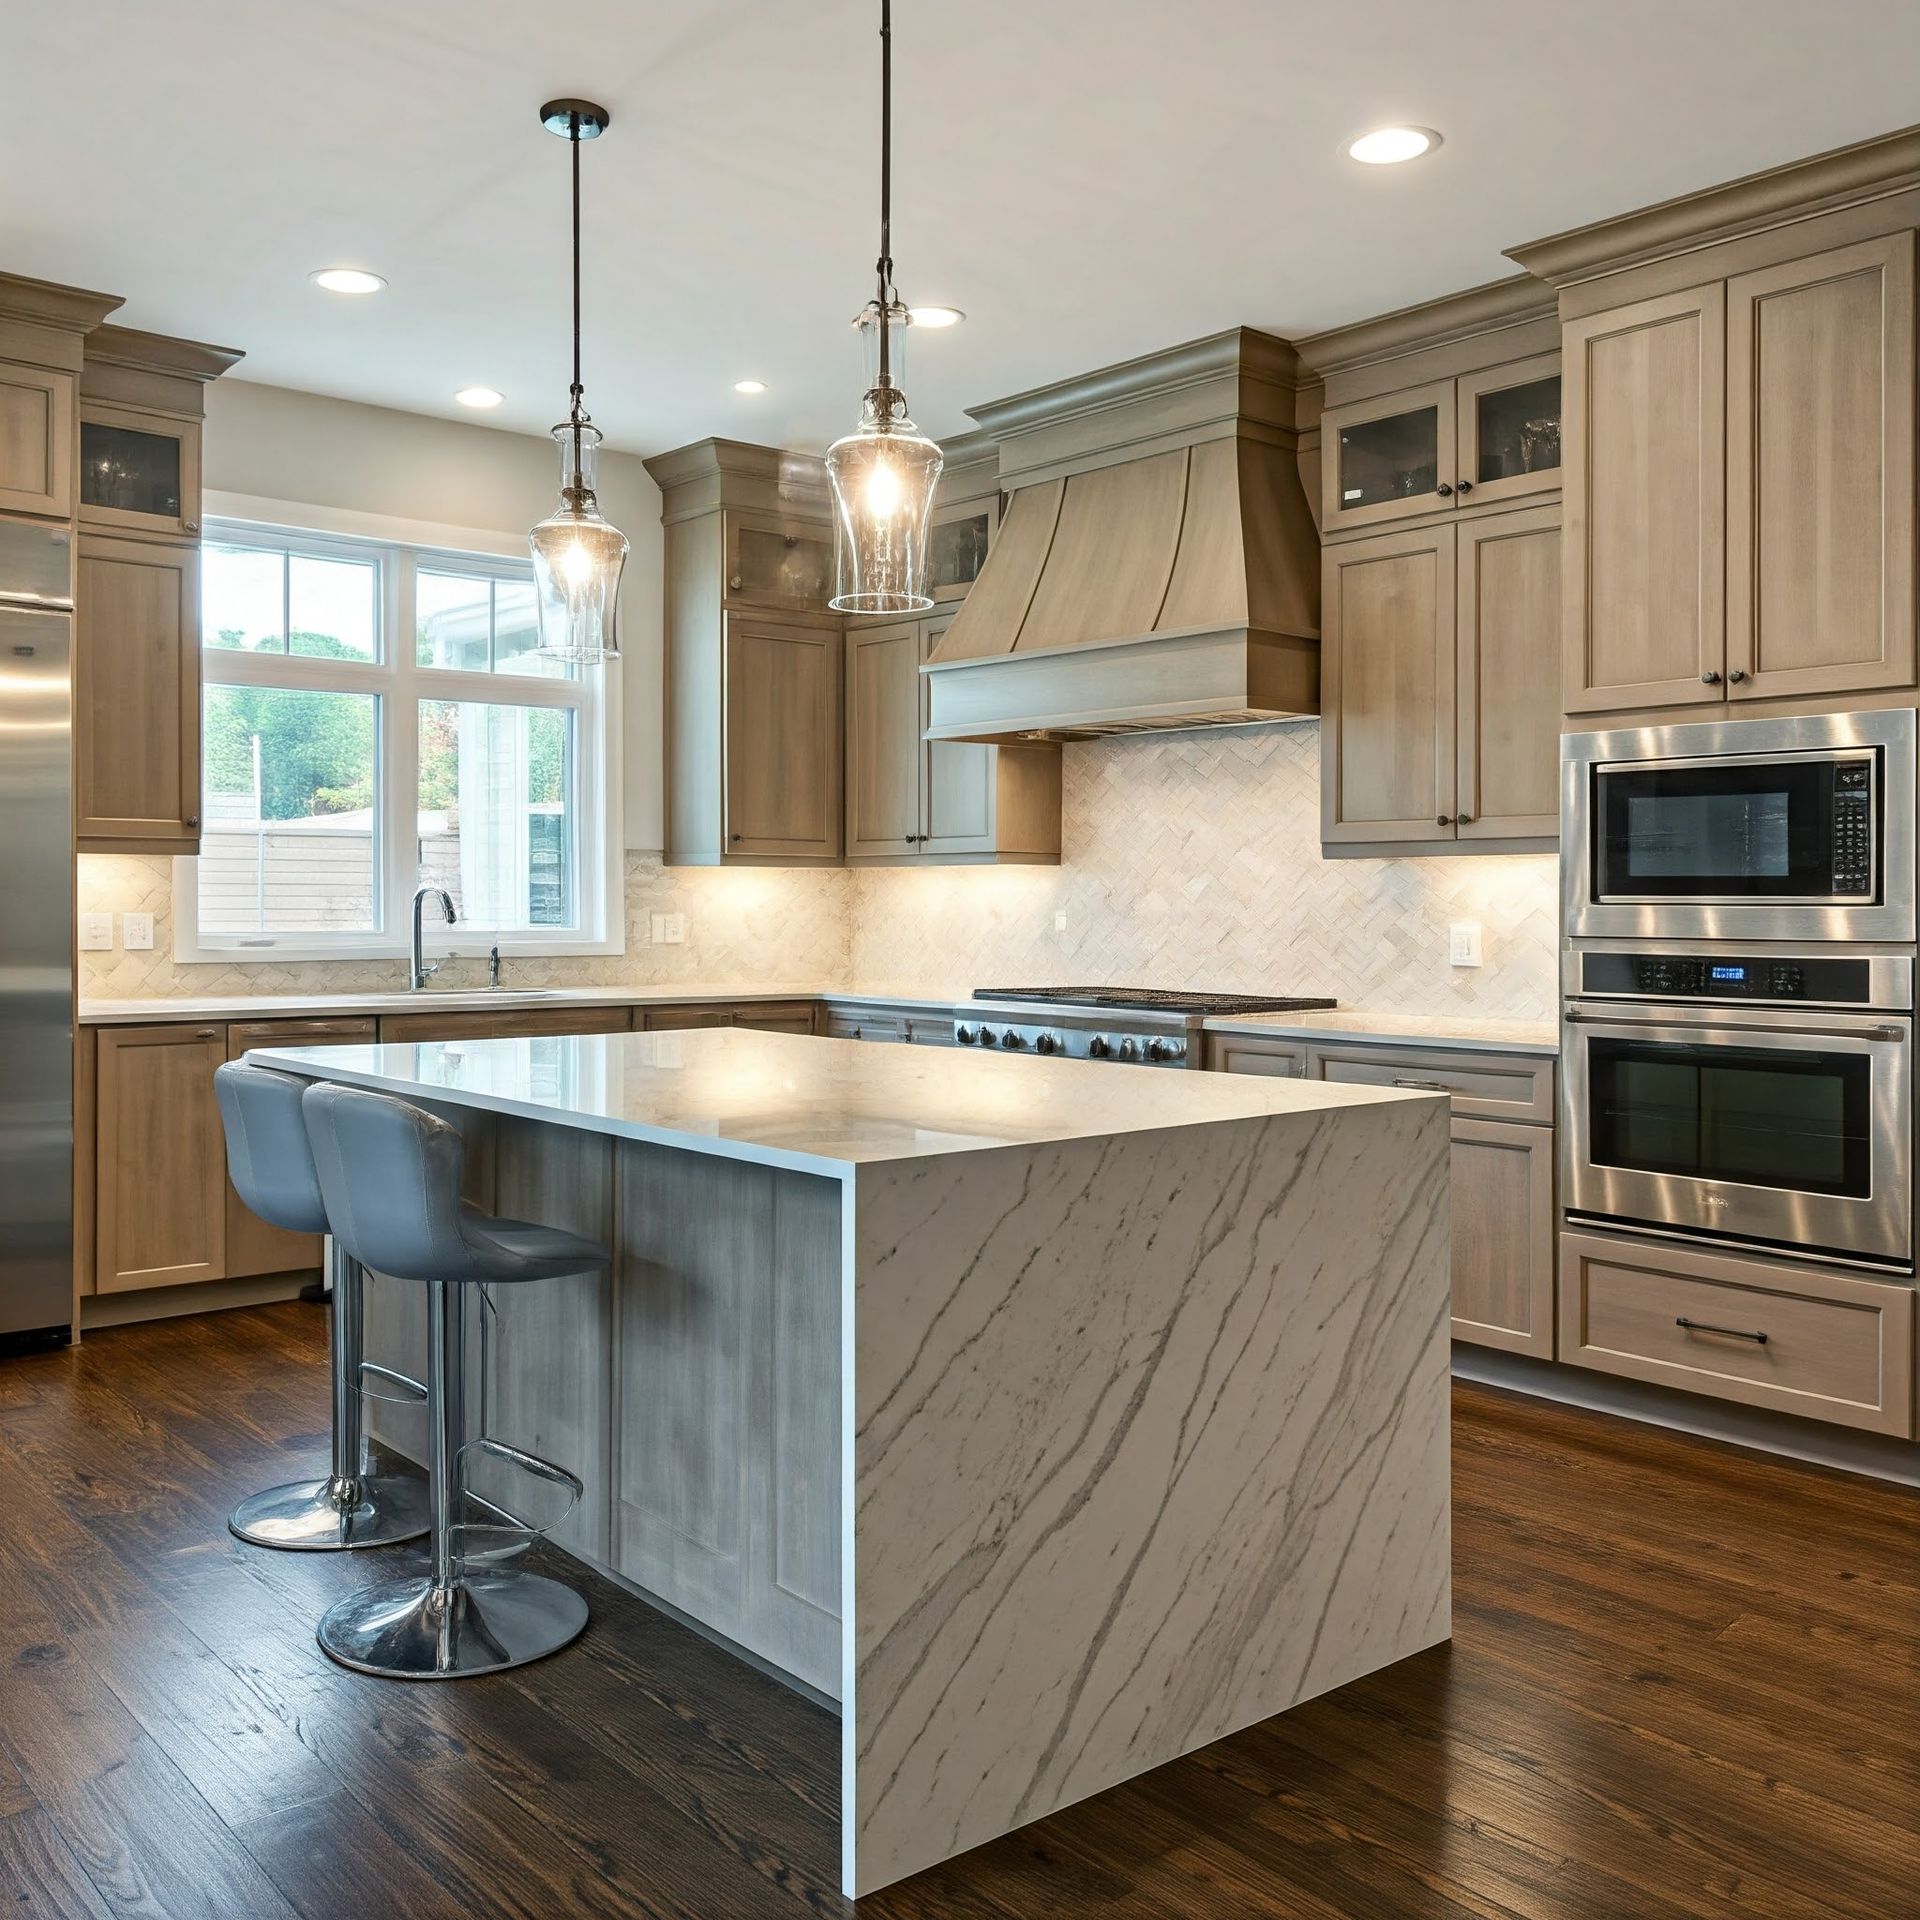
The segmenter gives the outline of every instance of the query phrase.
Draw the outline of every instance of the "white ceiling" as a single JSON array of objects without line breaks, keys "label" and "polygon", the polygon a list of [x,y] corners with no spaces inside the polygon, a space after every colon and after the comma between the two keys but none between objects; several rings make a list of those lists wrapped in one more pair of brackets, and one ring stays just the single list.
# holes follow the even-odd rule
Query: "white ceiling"
[{"label": "white ceiling", "polygon": [[[125,294],[124,322],[245,348],[241,377],[458,418],[453,389],[484,382],[509,396],[493,423],[538,432],[565,411],[567,151],[535,119],[548,95],[582,92],[612,109],[612,132],[585,152],[589,405],[614,446],[647,453],[712,433],[818,448],[852,422],[861,374],[849,317],[869,295],[876,220],[877,0],[171,0],[89,0],[11,10],[0,68],[0,267]],[[965,307],[964,327],[915,339],[906,387],[923,426],[953,432],[966,405],[1238,323],[1302,334],[1502,275],[1501,247],[1906,124],[1920,99],[1920,7],[1906,0],[1228,0],[901,0],[896,9],[896,277],[909,300]],[[1406,169],[1363,169],[1343,157],[1347,137],[1393,120],[1442,129],[1445,147]],[[357,302],[318,293],[305,276],[325,264],[365,265],[389,277],[387,293]],[[771,388],[751,401],[730,391],[747,374]]]}]

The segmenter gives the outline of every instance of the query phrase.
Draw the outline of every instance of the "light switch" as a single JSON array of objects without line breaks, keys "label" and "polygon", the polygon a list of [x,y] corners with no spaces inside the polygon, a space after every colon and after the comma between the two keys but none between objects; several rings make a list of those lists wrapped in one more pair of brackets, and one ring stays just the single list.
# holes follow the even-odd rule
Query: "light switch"
[{"label": "light switch", "polygon": [[1059,909],[1054,912],[1053,923],[1055,932],[1065,932],[1068,927],[1068,915],[1065,909]]},{"label": "light switch", "polygon": [[107,912],[90,912],[80,915],[78,945],[80,951],[111,951],[113,946],[113,915]]},{"label": "light switch", "polygon": [[1448,948],[1449,964],[1456,967],[1480,967],[1483,963],[1483,943],[1481,922],[1469,921],[1448,924]]},{"label": "light switch", "polygon": [[128,951],[144,951],[152,949],[154,942],[154,922],[152,913],[123,913],[122,918],[122,943]]},{"label": "light switch", "polygon": [[654,944],[683,944],[685,939],[686,922],[684,913],[675,912],[666,914],[652,914],[651,919],[651,939]]}]

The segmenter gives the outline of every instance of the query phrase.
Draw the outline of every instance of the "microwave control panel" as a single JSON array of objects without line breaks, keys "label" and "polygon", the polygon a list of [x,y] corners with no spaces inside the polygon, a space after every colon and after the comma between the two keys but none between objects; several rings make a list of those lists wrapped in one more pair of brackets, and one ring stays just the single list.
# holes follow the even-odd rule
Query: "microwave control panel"
[{"label": "microwave control panel", "polygon": [[1836,896],[1868,895],[1873,889],[1873,796],[1872,767],[1868,758],[1842,760],[1835,768],[1832,798],[1833,891]]},{"label": "microwave control panel", "polygon": [[1581,992],[1641,998],[1865,1005],[1870,999],[1869,967],[1866,960],[1812,956],[1783,959],[1756,956],[1605,953],[1581,955]]}]

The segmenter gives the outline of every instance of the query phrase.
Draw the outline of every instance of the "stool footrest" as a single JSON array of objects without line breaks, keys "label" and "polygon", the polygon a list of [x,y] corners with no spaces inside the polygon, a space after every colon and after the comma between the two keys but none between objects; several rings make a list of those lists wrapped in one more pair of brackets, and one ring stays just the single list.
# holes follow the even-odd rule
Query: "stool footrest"
[{"label": "stool footrest", "polygon": [[[467,1442],[460,1450],[463,1483],[465,1456],[476,1451],[494,1457],[534,1478],[563,1488],[569,1496],[565,1508],[543,1527],[525,1520],[509,1508],[467,1487],[466,1494],[469,1501],[500,1518],[492,1521],[454,1523],[458,1555],[464,1564],[481,1566],[498,1565],[528,1550],[563,1522],[584,1497],[584,1484],[578,1475],[559,1464],[495,1438],[483,1435]],[[465,1541],[478,1536],[498,1536],[501,1544],[469,1551]]]},{"label": "stool footrest", "polygon": [[[378,1363],[362,1360],[359,1369],[360,1389],[366,1397],[393,1404],[415,1405],[424,1404],[427,1398],[427,1389],[422,1382]],[[381,1393],[367,1384],[370,1377],[403,1389],[398,1393]]]}]

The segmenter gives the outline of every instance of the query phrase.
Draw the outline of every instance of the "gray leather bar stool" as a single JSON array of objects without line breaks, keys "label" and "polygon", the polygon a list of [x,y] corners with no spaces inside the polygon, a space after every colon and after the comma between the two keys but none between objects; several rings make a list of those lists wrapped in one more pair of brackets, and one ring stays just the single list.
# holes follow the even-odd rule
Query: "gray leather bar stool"
[{"label": "gray leather bar stool", "polygon": [[[424,1282],[428,1290],[428,1403],[432,1532],[430,1573],[424,1578],[388,1580],[352,1595],[329,1610],[318,1627],[319,1645],[336,1661],[361,1671],[395,1678],[446,1679],[497,1671],[541,1657],[571,1642],[587,1623],[587,1602],[572,1587],[504,1564],[544,1532],[487,1502],[505,1524],[469,1522],[466,1461],[480,1450],[580,1496],[582,1483],[566,1469],[465,1428],[464,1308],[466,1289],[532,1281],[581,1273],[608,1264],[606,1248],[558,1228],[484,1216],[460,1199],[463,1150],[459,1132],[433,1114],[393,1096],[323,1082],[310,1085],[302,1098],[305,1121],[332,1232],[354,1258],[385,1276]],[[475,1552],[472,1541],[499,1535],[507,1544]]]},{"label": "gray leather bar stool", "polygon": [[[427,1483],[414,1472],[368,1472],[364,1444],[363,1399],[369,1376],[383,1378],[416,1400],[425,1394],[420,1384],[366,1362],[363,1355],[364,1276],[358,1263],[329,1234],[323,1254],[331,1280],[332,1461],[329,1475],[273,1487],[242,1501],[228,1520],[230,1531],[250,1544],[280,1549],[318,1551],[357,1549],[417,1539],[428,1531]],[[327,1220],[302,1113],[301,1098],[308,1083],[299,1077],[239,1062],[217,1067],[213,1081],[226,1139],[230,1179],[243,1202],[263,1220],[294,1232],[328,1234]]]}]

